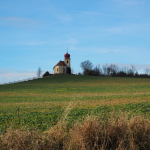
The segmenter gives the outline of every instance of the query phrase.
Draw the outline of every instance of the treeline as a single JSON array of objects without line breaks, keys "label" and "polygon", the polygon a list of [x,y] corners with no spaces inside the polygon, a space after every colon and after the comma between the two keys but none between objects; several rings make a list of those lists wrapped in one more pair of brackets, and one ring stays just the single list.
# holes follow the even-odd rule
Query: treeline
[{"label": "treeline", "polygon": [[93,68],[93,64],[88,60],[87,61],[81,62],[80,66],[83,70],[83,75],[100,76],[108,76],[125,77],[150,77],[150,69],[148,68],[146,69],[144,74],[139,74],[135,67],[136,66],[131,65],[131,68],[125,67],[119,68],[117,65],[113,64],[109,64],[111,65],[106,64],[102,66],[98,65],[97,66]]}]

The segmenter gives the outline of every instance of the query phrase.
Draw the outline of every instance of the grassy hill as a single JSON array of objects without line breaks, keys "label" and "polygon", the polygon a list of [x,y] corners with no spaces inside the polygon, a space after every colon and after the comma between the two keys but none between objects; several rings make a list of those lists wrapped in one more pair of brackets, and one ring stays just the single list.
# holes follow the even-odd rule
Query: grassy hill
[{"label": "grassy hill", "polygon": [[119,116],[121,112],[126,113],[128,117],[126,118],[130,119],[134,116],[138,115],[143,116],[149,120],[150,120],[150,79],[146,78],[140,78],[102,77],[92,76],[62,75],[58,75],[34,80],[11,84],[5,85],[0,85],[0,135],[6,133],[10,130],[18,129],[28,131],[36,130],[47,131],[51,128],[56,126],[59,124],[65,124],[65,132],[70,130],[74,126],[75,122],[81,122],[85,120],[89,116],[97,116],[100,121],[108,122],[111,117],[112,111],[115,117]]},{"label": "grassy hill", "polygon": [[56,102],[72,101],[76,98],[76,101],[91,101],[96,100],[94,101],[113,99],[119,100],[120,103],[124,103],[126,98],[132,100],[134,99],[134,103],[135,102],[142,100],[147,101],[150,97],[150,79],[144,78],[129,78],[107,77],[100,77],[86,76],[66,75],[63,75],[59,76],[55,76],[29,81],[18,83],[6,85],[0,85],[1,98],[0,103],[7,103],[36,102]]},{"label": "grassy hill", "polygon": [[18,83],[6,85],[0,85],[0,128],[1,132],[11,125],[18,122],[18,109],[19,107],[20,123],[22,127],[26,126],[26,128],[37,127],[38,129],[45,130],[49,127],[55,125],[68,105],[70,106],[70,110],[68,117],[72,123],[77,119],[84,119],[85,116],[92,113],[97,114],[103,114],[100,112],[105,112],[105,110],[108,112],[115,108],[116,111],[122,110],[125,111],[129,111],[133,113],[143,113],[148,116],[150,116],[150,79],[144,78],[130,78],[108,77],[81,76],[71,75],[58,75],[60,76],[55,76],[44,78]]}]

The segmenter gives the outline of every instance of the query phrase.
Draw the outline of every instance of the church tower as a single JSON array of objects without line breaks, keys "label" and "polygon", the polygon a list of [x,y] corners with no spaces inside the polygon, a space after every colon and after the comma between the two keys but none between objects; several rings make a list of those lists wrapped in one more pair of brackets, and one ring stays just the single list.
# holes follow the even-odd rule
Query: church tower
[{"label": "church tower", "polygon": [[64,61],[68,68],[69,66],[71,69],[71,63],[70,54],[68,54],[68,49],[67,52],[64,56],[64,58],[65,56]]}]

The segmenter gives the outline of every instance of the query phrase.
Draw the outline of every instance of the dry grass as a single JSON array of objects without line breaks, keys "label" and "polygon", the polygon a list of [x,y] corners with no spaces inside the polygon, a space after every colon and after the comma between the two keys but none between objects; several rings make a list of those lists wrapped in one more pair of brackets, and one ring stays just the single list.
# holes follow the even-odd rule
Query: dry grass
[{"label": "dry grass", "polygon": [[[36,149],[35,150],[49,149],[62,150],[60,149],[75,150],[105,150],[110,149],[115,150],[128,150],[126,149],[134,150],[139,149],[150,150],[150,121],[140,116],[134,116],[128,120],[127,118],[128,114],[122,113],[121,112],[119,116],[115,116],[114,111],[111,115],[110,120],[106,121],[99,120],[97,116],[90,116],[86,118],[83,122],[77,123],[74,124],[73,128],[68,127],[66,123],[64,118],[61,119],[57,125],[51,128],[45,132],[33,131],[31,132],[16,130],[15,131],[9,130],[3,135],[1,136],[0,141],[0,145],[1,149],[24,150]],[[63,117],[67,117],[67,111],[69,111],[69,107],[68,107]]]}]

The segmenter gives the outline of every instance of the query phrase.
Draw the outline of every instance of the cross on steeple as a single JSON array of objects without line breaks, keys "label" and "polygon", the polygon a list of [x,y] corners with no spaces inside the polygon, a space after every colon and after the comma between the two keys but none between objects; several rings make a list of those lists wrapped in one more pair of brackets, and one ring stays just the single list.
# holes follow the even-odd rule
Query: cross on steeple
[{"label": "cross on steeple", "polygon": [[67,48],[67,54],[68,52],[68,46]]}]

